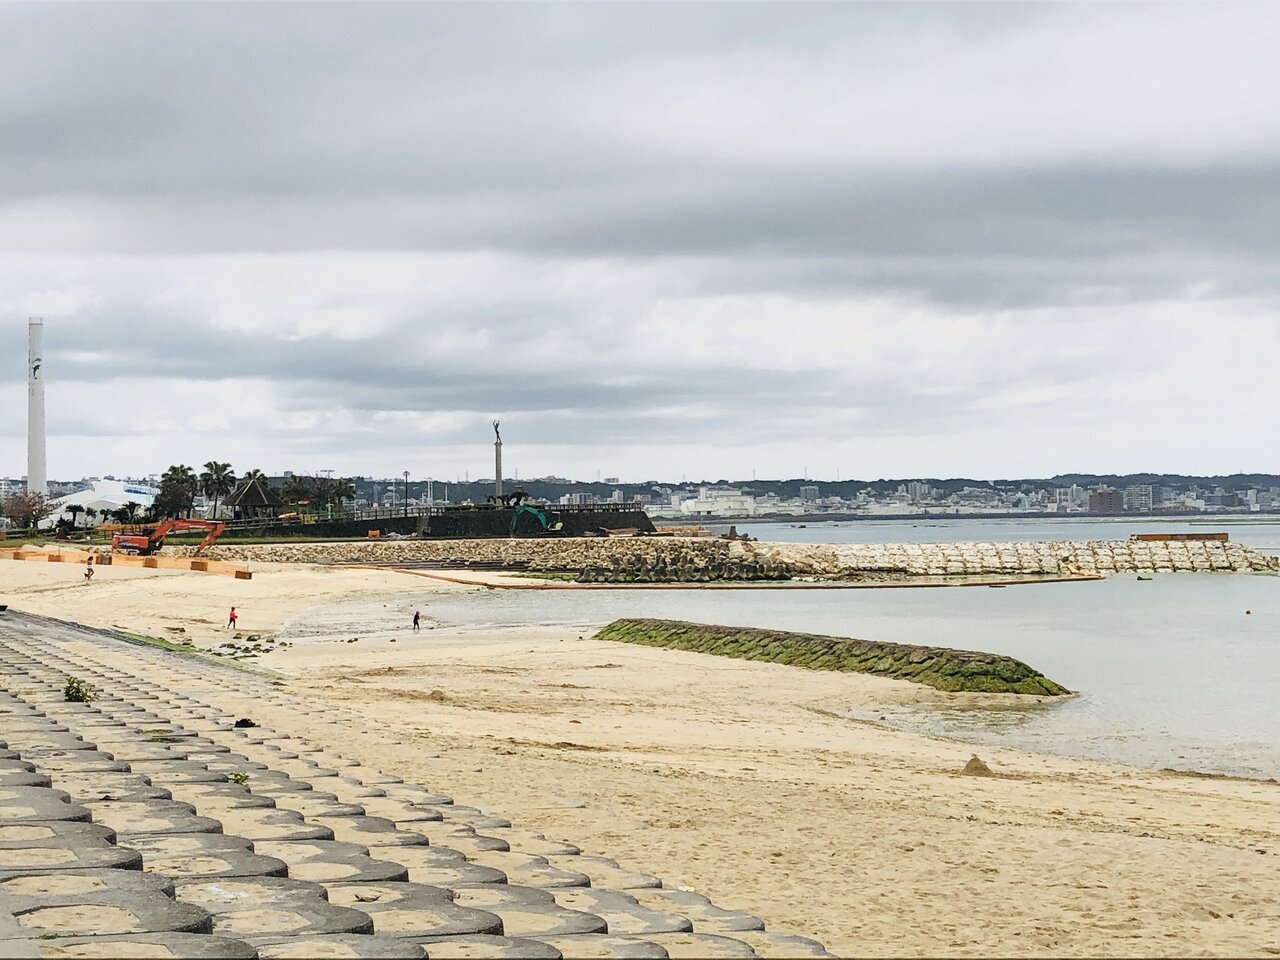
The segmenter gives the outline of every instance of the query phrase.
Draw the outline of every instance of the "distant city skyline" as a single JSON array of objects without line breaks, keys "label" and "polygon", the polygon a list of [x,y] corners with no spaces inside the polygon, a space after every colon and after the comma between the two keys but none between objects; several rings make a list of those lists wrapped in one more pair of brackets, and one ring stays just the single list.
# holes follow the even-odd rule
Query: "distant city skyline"
[{"label": "distant city skyline", "polygon": [[1071,471],[1280,471],[1274,382],[1280,359],[1279,113],[1280,6],[1257,4],[1085,4],[271,4],[116,4],[0,4],[0,250],[0,475],[25,474],[27,318],[44,317],[48,473],[58,477],[148,472],[213,458],[247,468],[449,476],[491,470],[491,421],[501,419],[507,470],[529,476],[1044,476]]}]

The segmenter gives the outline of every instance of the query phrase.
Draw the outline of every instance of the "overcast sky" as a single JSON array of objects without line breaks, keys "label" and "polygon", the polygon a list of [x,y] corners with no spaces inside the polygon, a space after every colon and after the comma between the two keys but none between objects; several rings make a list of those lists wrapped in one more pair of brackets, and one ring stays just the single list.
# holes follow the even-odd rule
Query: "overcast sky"
[{"label": "overcast sky", "polygon": [[1068,471],[1280,472],[1280,109],[1280,5],[818,4],[5,4],[0,20],[0,477],[26,474],[26,320],[45,317],[50,477],[159,472],[172,462],[416,477],[491,476],[491,419],[502,418],[507,474],[647,478],[1045,476]]}]

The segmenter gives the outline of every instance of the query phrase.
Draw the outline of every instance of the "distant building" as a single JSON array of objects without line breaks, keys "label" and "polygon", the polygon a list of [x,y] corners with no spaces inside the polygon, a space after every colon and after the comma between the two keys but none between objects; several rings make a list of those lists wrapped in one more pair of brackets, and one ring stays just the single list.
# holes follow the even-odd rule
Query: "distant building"
[{"label": "distant building", "polygon": [[801,499],[805,501],[818,501],[820,494],[818,485],[806,485],[800,487],[799,492]]},{"label": "distant building", "polygon": [[1127,487],[1124,493],[1125,508],[1132,512],[1150,512],[1153,508],[1153,487],[1149,484],[1141,484]]},{"label": "distant building", "polygon": [[1103,514],[1119,514],[1124,512],[1125,503],[1124,492],[1117,490],[1096,490],[1089,493],[1089,512]]},{"label": "distant building", "polygon": [[930,484],[919,481],[911,481],[906,486],[906,490],[911,502],[921,502],[933,499],[935,492]]}]

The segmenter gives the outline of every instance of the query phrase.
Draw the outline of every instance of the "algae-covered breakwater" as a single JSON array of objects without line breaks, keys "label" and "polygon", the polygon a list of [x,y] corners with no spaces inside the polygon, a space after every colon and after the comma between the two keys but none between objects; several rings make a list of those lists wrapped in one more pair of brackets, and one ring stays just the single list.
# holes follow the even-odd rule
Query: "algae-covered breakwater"
[{"label": "algae-covered breakwater", "polygon": [[600,629],[595,638],[791,665],[810,669],[862,673],[917,682],[945,691],[1060,696],[1072,693],[1019,660],[1004,656],[978,652],[769,630],[654,619],[619,619]]}]

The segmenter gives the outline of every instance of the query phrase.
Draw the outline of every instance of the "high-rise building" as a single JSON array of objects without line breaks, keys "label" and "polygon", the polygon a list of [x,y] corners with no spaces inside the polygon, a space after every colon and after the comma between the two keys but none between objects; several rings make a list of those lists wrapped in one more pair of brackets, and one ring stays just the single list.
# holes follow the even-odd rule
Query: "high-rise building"
[{"label": "high-rise building", "polygon": [[1089,512],[1103,514],[1118,514],[1124,512],[1124,493],[1118,490],[1096,490],[1089,493]]},{"label": "high-rise building", "polygon": [[805,501],[815,501],[819,499],[819,487],[816,485],[806,485],[800,487],[799,491],[801,499]]},{"label": "high-rise building", "polygon": [[1149,484],[1141,484],[1128,486],[1124,492],[1125,508],[1132,512],[1150,512],[1153,507],[1153,487]]}]

